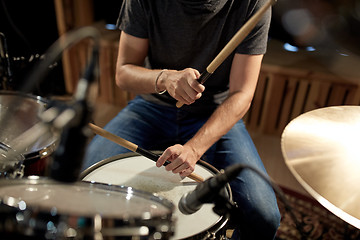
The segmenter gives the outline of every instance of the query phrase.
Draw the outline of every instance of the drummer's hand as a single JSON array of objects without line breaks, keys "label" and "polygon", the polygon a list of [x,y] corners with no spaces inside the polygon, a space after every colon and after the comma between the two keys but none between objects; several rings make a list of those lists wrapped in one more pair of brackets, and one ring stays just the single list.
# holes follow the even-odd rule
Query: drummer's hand
[{"label": "drummer's hand", "polygon": [[205,89],[204,85],[203,85],[196,80],[200,77],[200,73],[195,69],[189,68],[180,71],[172,70],[168,70],[163,73],[163,79],[162,83],[165,85],[166,89],[171,96],[177,100],[183,103],[188,105],[193,103],[202,96],[202,93]]},{"label": "drummer's hand", "polygon": [[198,160],[197,156],[191,148],[184,145],[177,144],[175,145],[170,147],[166,149],[156,162],[156,166],[158,167],[162,166],[165,162],[165,161],[169,161],[170,163],[164,168],[168,171],[172,171],[174,173],[179,173],[181,177],[185,177],[192,173],[194,171],[196,163]]}]

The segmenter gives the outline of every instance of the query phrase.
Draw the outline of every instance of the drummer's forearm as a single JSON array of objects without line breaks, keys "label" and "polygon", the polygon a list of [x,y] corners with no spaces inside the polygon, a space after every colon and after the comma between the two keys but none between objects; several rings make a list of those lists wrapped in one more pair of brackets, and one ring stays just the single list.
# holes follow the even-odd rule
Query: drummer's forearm
[{"label": "drummer's forearm", "polygon": [[126,64],[121,66],[117,68],[116,73],[116,84],[120,89],[132,92],[139,93],[155,93],[155,81],[159,74],[160,74],[161,70],[153,70],[147,69],[143,67],[130,64]]},{"label": "drummer's forearm", "polygon": [[230,97],[221,104],[199,131],[195,134],[193,138],[188,141],[185,145],[190,146],[199,158],[216,142],[232,128],[246,113],[250,106],[250,98],[243,94],[239,92],[230,96]]}]

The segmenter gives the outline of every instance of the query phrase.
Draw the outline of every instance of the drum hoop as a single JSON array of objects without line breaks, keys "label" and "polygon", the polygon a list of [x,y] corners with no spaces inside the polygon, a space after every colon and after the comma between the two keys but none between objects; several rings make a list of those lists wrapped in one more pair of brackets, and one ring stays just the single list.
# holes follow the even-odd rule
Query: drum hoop
[{"label": "drum hoop", "polygon": [[[20,184],[29,185],[35,185],[39,184],[44,185],[66,185],[66,183],[59,182],[54,180],[47,177],[37,176],[31,176],[18,179],[0,179],[0,188],[4,186],[15,185],[22,185]],[[97,182],[85,181],[75,181],[76,186],[89,186],[98,188],[102,190],[107,190],[120,192],[125,189],[130,188],[127,186],[110,184]],[[171,210],[173,210],[175,207],[171,201],[162,198],[150,193],[141,190],[135,189],[131,189],[135,194],[142,197],[146,196],[147,197],[151,196],[155,200],[161,203]],[[0,200],[2,197],[0,195]]]},{"label": "drum hoop", "polygon": [[[123,153],[116,155],[113,156],[100,161],[92,165],[80,173],[79,180],[81,180],[87,176],[90,173],[96,169],[102,166],[112,162],[116,160],[130,157],[141,156],[140,154],[133,152],[125,152],[127,153]],[[200,159],[197,163],[198,164],[206,168],[211,171],[215,174],[220,173],[220,171],[210,164]],[[161,154],[161,151],[151,151],[157,154]]]},{"label": "drum hoop", "polygon": [[61,139],[53,139],[55,140],[51,142],[51,144],[45,147],[33,152],[24,153],[25,162],[32,163],[30,162],[35,162],[40,159],[45,158],[52,154],[56,149],[59,143],[59,140]]},{"label": "drum hoop", "polygon": [[[170,211],[168,213],[144,218],[135,217],[131,217],[124,219],[114,217],[100,216],[103,223],[102,234],[112,236],[111,233],[114,232],[114,228],[120,224],[120,228],[124,224],[123,228],[131,227],[147,226],[152,227],[150,223],[171,223],[173,219],[173,213],[175,207],[173,203],[166,199],[161,198],[153,194],[143,191],[135,189],[131,189],[134,194],[139,197],[144,197],[149,200],[160,203]],[[50,219],[54,218],[54,213],[51,212],[51,209],[43,208],[40,206],[26,206],[26,210],[22,210],[18,207],[16,207],[17,203],[21,202],[22,198],[11,200],[12,204],[8,204],[5,199],[11,196],[0,196],[0,204],[9,208],[15,214],[22,212],[24,216],[36,216],[41,216],[46,219]],[[8,187],[14,185],[57,185],[66,184],[45,177],[33,176],[19,179],[0,179],[0,187]],[[61,212],[56,214],[62,221],[67,220],[72,220],[73,222],[74,217],[80,219],[88,224],[88,226],[78,226],[80,230],[86,233],[93,228],[92,224],[95,220],[95,215],[91,214],[84,216],[80,214],[62,213]],[[99,189],[120,192],[124,192],[129,187],[102,183],[97,183],[85,181],[81,181],[74,183],[78,186],[89,186],[90,188],[95,187]],[[169,227],[169,231],[173,231],[173,229]]]},{"label": "drum hoop", "polygon": [[[116,160],[130,157],[141,156],[140,154],[132,152],[125,152],[127,153],[122,153],[105,159],[98,162],[92,165],[80,173],[79,178],[80,181],[84,178],[90,173],[94,171],[96,169],[107,164],[112,162]],[[198,164],[213,172],[215,174],[220,173],[220,171],[212,165],[200,159],[197,163]],[[228,184],[229,199],[233,200],[232,199],[232,192],[230,187]],[[161,154],[161,151],[151,151],[157,154]]]},{"label": "drum hoop", "polygon": [[[86,169],[82,172],[80,174],[79,180],[81,180],[96,169],[114,161],[130,157],[141,156],[140,154],[132,152],[128,152],[120,154],[105,159],[98,162],[92,165]],[[219,216],[218,220],[206,230],[211,232],[215,231],[215,233],[221,229],[222,227],[226,225],[229,220],[230,219],[226,216],[222,215],[223,216]],[[220,173],[220,171],[216,168],[210,164],[200,159],[197,163],[198,164],[213,172],[215,174]],[[229,200],[232,201],[232,193],[231,188],[229,184],[226,184],[226,186],[227,192],[229,196]],[[181,240],[187,240],[194,239],[194,236],[191,236]],[[161,151],[153,151],[154,153],[161,154]],[[196,236],[199,234],[195,235]]]},{"label": "drum hoop", "polygon": [[0,95],[11,95],[24,97],[33,99],[34,100],[41,102],[45,104],[48,104],[49,102],[48,100],[40,96],[37,96],[32,94],[26,93],[15,91],[4,90],[0,90]]}]

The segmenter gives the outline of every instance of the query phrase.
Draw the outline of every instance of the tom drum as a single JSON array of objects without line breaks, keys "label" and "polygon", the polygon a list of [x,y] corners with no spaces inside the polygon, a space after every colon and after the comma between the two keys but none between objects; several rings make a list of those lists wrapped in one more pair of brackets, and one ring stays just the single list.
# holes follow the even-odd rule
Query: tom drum
[{"label": "tom drum", "polygon": [[[46,108],[47,102],[45,99],[38,96],[9,91],[0,91],[0,121],[2,124],[0,127],[0,148],[2,154],[6,154],[6,150],[17,150],[11,148],[15,143],[15,139],[27,130],[40,121],[39,116]],[[54,152],[59,136],[56,134],[51,132],[48,136],[44,136],[37,139],[32,145],[28,146],[23,154],[24,158],[23,164],[24,166],[24,176],[35,175],[43,175],[46,168],[48,156]],[[11,169],[2,157],[1,164],[3,169],[1,173],[2,176],[10,175],[8,171]],[[15,165],[11,163],[12,159],[9,159],[10,165]]]},{"label": "tom drum", "polygon": [[0,180],[0,235],[6,239],[95,239],[169,239],[173,232],[173,213],[174,205],[169,201],[148,193],[128,187],[96,183],[77,182],[72,184],[68,184],[57,182],[38,176],[32,176],[25,178]]}]

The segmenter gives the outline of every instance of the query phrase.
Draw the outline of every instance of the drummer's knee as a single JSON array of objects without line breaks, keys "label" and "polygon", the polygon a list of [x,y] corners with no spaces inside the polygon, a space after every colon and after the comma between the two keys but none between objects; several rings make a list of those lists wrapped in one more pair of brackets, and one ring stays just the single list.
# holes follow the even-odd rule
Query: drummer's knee
[{"label": "drummer's knee", "polygon": [[267,211],[267,213],[263,218],[264,226],[269,234],[269,236],[273,235],[275,237],[276,232],[279,227],[281,219],[281,217],[279,209],[274,207],[269,211]]},{"label": "drummer's knee", "polygon": [[266,211],[262,211],[257,218],[256,223],[257,226],[262,226],[260,227],[262,228],[258,229],[259,233],[263,238],[261,239],[273,239],[275,236],[278,228],[279,228],[281,217],[280,212],[277,206],[271,206],[273,207],[269,207]]},{"label": "drummer's knee", "polygon": [[271,206],[273,207],[268,206],[267,208],[259,208],[255,207],[254,209],[250,210],[248,208],[246,215],[240,214],[243,216],[238,219],[238,225],[234,227],[238,230],[234,232],[232,239],[274,239],[278,228],[280,224],[281,218],[280,212],[277,206]]}]

